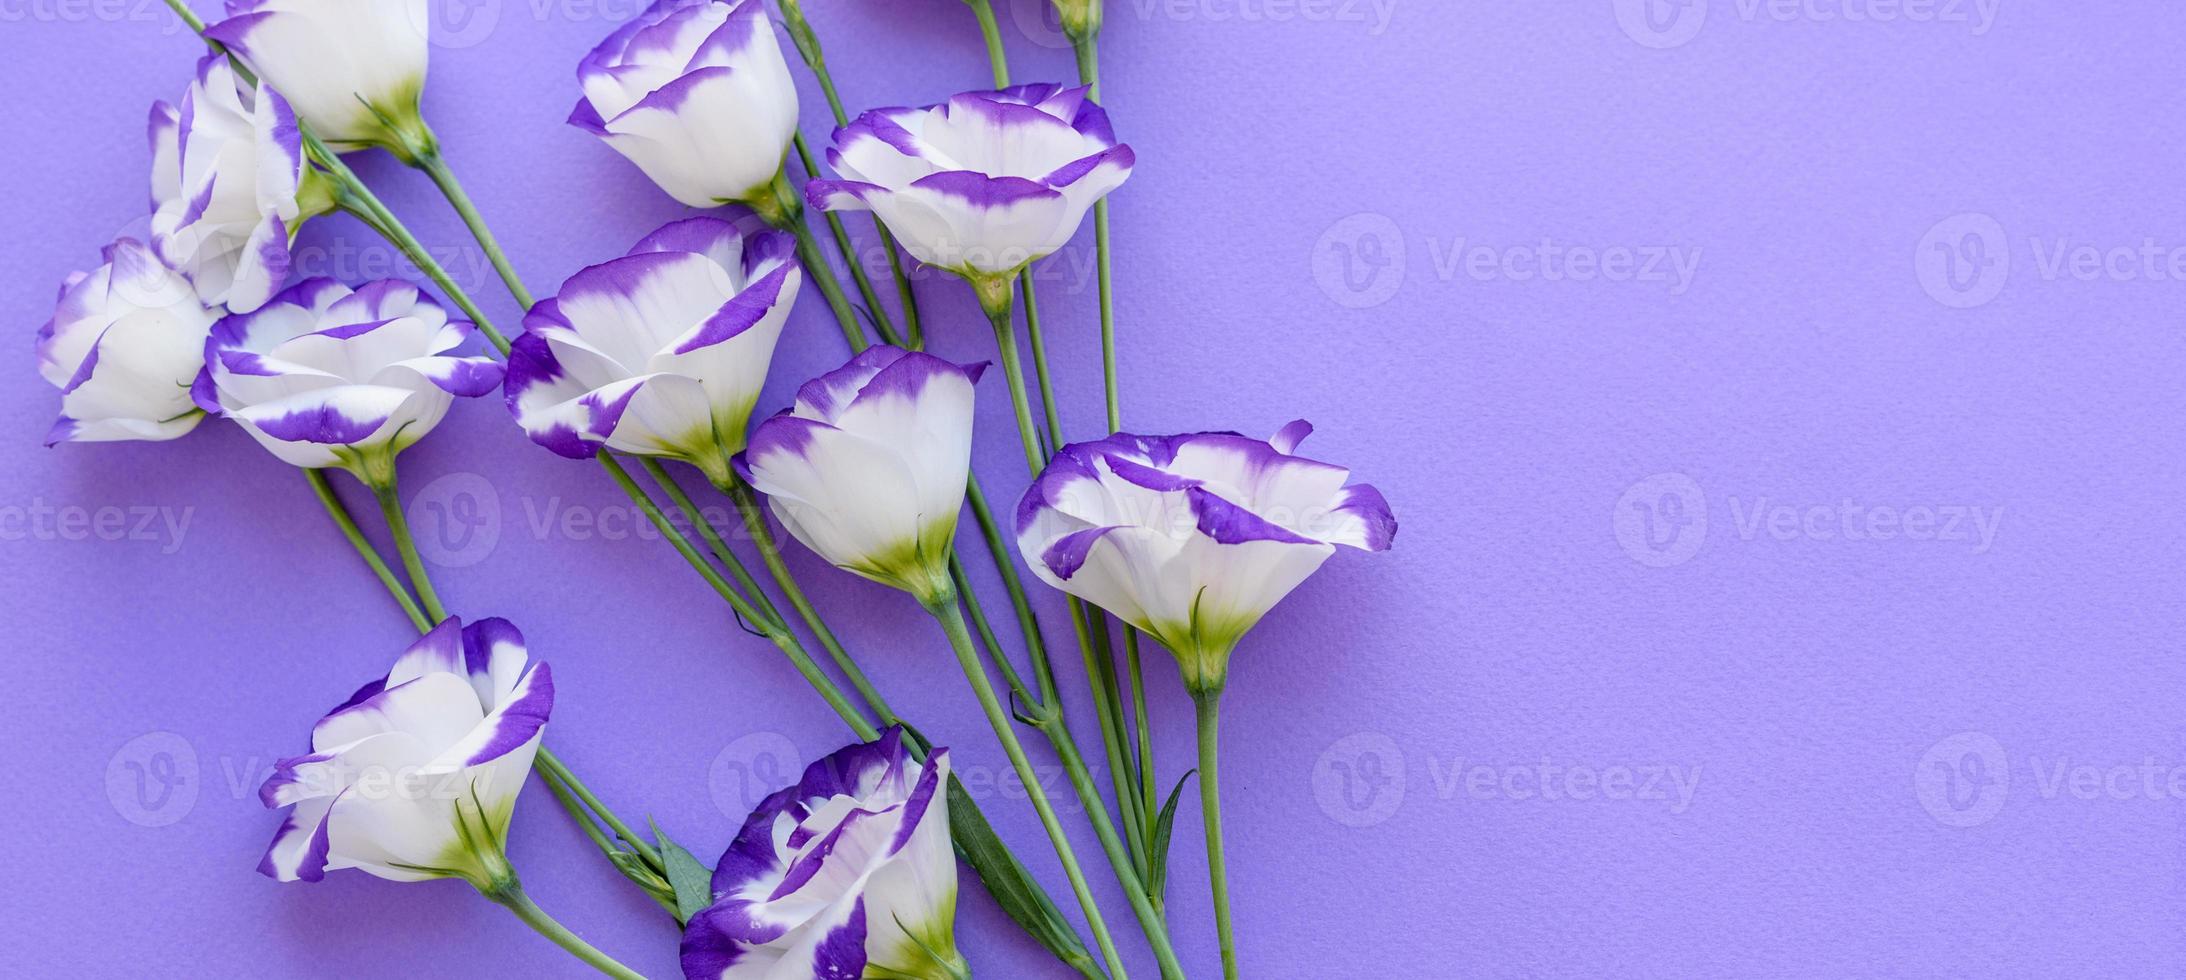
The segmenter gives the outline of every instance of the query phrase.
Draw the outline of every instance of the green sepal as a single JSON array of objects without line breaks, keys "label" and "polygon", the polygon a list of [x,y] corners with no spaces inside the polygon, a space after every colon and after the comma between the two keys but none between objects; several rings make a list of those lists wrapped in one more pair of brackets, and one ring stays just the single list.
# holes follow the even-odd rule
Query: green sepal
[{"label": "green sepal", "polygon": [[669,906],[672,913],[675,898],[673,888],[641,855],[633,851],[617,849],[603,852],[613,866],[628,879],[664,905]]},{"label": "green sepal", "polygon": [[712,872],[695,858],[691,853],[668,837],[649,816],[648,822],[651,827],[663,867],[662,871],[672,889],[678,919],[687,923],[692,917],[708,908],[713,902],[711,883]]},{"label": "green sepal", "polygon": [[1159,909],[1164,903],[1166,880],[1166,865],[1178,803],[1184,785],[1197,773],[1195,769],[1186,773],[1178,782],[1160,810],[1155,822],[1149,848],[1149,864],[1146,884],[1149,900]]}]

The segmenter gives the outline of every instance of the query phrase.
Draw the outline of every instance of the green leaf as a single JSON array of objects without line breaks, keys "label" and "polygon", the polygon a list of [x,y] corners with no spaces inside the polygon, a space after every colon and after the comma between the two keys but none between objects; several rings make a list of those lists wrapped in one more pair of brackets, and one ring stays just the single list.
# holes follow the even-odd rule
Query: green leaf
[{"label": "green leaf", "polygon": [[711,872],[686,849],[673,841],[649,818],[668,882],[673,889],[677,915],[685,923],[712,904]]},{"label": "green leaf", "polygon": [[952,776],[948,785],[950,822],[954,845],[1004,911],[1030,935],[1066,963],[1086,972],[1093,960],[1073,927],[1063,918],[1055,905],[998,837],[958,779]]},{"label": "green leaf", "polygon": [[1159,812],[1155,825],[1150,848],[1148,885],[1149,899],[1158,907],[1164,904],[1166,881],[1166,862],[1170,846],[1176,810],[1184,784],[1196,773],[1196,769],[1186,773],[1178,782]]}]

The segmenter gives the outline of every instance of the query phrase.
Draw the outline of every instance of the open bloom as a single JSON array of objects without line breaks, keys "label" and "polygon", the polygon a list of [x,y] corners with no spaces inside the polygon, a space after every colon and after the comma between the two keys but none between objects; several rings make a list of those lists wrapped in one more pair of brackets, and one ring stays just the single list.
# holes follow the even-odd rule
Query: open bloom
[{"label": "open bloom", "polygon": [[104,263],[94,271],[70,274],[60,289],[54,315],[37,333],[36,350],[40,375],[63,391],[61,414],[45,439],[48,446],[67,441],[168,440],[190,432],[204,415],[190,398],[189,387],[203,363],[204,341],[220,313],[206,308],[189,282],[162,262],[150,248],[133,239],[122,239],[104,249]]},{"label": "open bloom", "polygon": [[729,459],[745,445],[746,428],[802,277],[789,234],[765,229],[755,216],[742,211],[733,222],[710,217],[690,218],[664,226],[634,246],[626,256],[584,269],[564,283],[559,294],[536,304],[525,319],[525,333],[512,344],[505,396],[511,412],[534,441],[567,457],[588,458],[603,446],[618,451],[685,460],[700,468],[717,487],[730,484]]},{"label": "open bloom", "polygon": [[461,876],[485,887],[497,868],[506,869],[497,850],[537,750],[555,698],[549,666],[529,663],[522,635],[504,619],[484,619],[466,627],[451,617],[404,651],[385,678],[364,685],[312,728],[309,754],[279,761],[259,793],[268,808],[291,807],[258,870],[281,881],[320,881],[326,871],[353,868],[399,882]]},{"label": "open bloom", "polygon": [[[190,279],[206,302],[243,313],[258,309],[280,289],[289,274],[291,236],[306,214],[298,197],[308,176],[299,128],[287,103],[272,88],[255,88],[239,80],[225,56],[211,54],[202,60],[179,108],[161,101],[152,107],[149,131],[152,147],[152,244],[163,259]],[[311,210],[322,213],[332,206],[324,194]]]},{"label": "open bloom", "polygon": [[699,208],[733,201],[773,207],[772,186],[797,127],[798,103],[794,84],[761,0],[660,0],[609,36],[581,61],[577,72],[583,94],[567,121],[602,138],[678,201]]},{"label": "open bloom", "polygon": [[969,976],[952,936],[958,882],[949,831],[947,750],[938,748],[922,766],[905,751],[902,729],[891,729],[875,742],[850,746],[808,766],[800,782],[770,795],[749,817],[712,876],[714,905],[690,919],[681,945],[685,976],[698,980],[888,977],[939,980]]},{"label": "open bloom", "polygon": [[264,81],[275,87],[333,148],[344,152],[379,145],[406,156],[430,146],[430,137],[418,109],[428,63],[429,0],[227,0],[227,18],[206,28],[205,36],[241,53]]},{"label": "open bloom", "polygon": [[1274,605],[1311,575],[1341,545],[1371,551],[1387,550],[1397,525],[1382,494],[1367,484],[1346,485],[1349,470],[1293,454],[1312,427],[1300,419],[1266,442],[1223,431],[1150,438],[1124,434],[1065,447],[1029,488],[1017,511],[1018,547],[1036,575],[1054,586],[1100,607],[1163,642],[1177,657],[1194,692],[1219,691],[1233,647]]},{"label": "open bloom", "polygon": [[831,210],[872,210],[916,259],[976,281],[1006,276],[1062,247],[1075,233],[1089,207],[1127,180],[1135,160],[1131,147],[1117,143],[1105,112],[1088,98],[1088,89],[1034,83],[992,92],[964,92],[946,103],[922,109],[889,108],[869,111],[836,132],[827,160],[843,180],[813,180],[807,194],[815,205]]},{"label": "open bloom", "polygon": [[950,584],[947,565],[967,480],[973,418],[974,385],[985,364],[963,367],[926,354],[878,345],[862,352],[845,365],[802,386],[793,407],[757,425],[746,453],[737,458],[740,475],[768,498],[772,511],[794,537],[837,566],[929,600]]},{"label": "open bloom", "polygon": [[235,419],[258,442],[285,462],[310,469],[341,465],[376,487],[391,479],[394,455],[419,441],[442,420],[456,396],[477,397],[501,383],[503,368],[489,357],[451,355],[473,332],[469,322],[449,320],[438,304],[405,281],[378,280],[354,289],[327,278],[312,278],[295,285],[252,314],[231,314],[215,326],[203,349],[203,370],[192,391],[201,408]]}]

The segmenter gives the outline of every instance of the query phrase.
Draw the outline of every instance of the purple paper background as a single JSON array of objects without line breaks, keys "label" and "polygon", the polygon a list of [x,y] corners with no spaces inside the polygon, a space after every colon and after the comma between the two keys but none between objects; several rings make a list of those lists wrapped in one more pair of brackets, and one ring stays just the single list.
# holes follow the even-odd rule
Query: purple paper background
[{"label": "purple paper background", "polygon": [[[1229,853],[1246,976],[2173,976],[2186,967],[2181,872],[2180,448],[2186,209],[2178,134],[2186,13],[2157,3],[1834,0],[1639,4],[1312,0],[1115,1],[1103,45],[1109,104],[1141,167],[1114,202],[1126,423],[1147,431],[1319,424],[1309,449],[1380,485],[1404,522],[1393,553],[1340,555],[1261,626],[1237,658],[1226,711]],[[573,963],[457,883],[399,886],[358,875],[280,887],[251,870],[275,823],[250,790],[317,716],[406,644],[408,629],[290,471],[221,423],[172,444],[37,447],[58,403],[28,355],[56,282],[116,233],[142,230],[145,106],[177,95],[198,50],[156,3],[8,6],[0,290],[18,331],[0,449],[0,561],[10,680],[0,690],[0,740],[14,755],[0,831],[11,876],[0,932],[23,972],[86,975],[573,975]],[[478,402],[405,457],[406,488],[425,533],[453,608],[517,620],[558,675],[553,744],[626,814],[648,813],[710,861],[743,815],[742,771],[776,771],[841,745],[844,731],[766,644],[745,636],[663,543],[631,537],[628,505],[598,473],[527,445],[493,402]],[[456,165],[537,292],[684,212],[601,144],[564,124],[579,54],[636,9],[628,0],[493,0],[441,25],[426,106]],[[969,13],[952,0],[808,2],[851,106],[931,102],[988,77]],[[937,636],[909,602],[798,555],[792,560],[866,665],[971,773],[1005,766]],[[649,975],[675,975],[674,935],[533,786],[512,849],[541,905]],[[1089,230],[1044,277],[1043,306],[1070,432],[1093,433],[1099,396]],[[507,326],[516,312],[426,181],[377,154],[356,164]],[[1173,931],[1194,976],[1217,975],[1195,800],[1186,800],[1173,859]],[[959,937],[982,977],[1060,973],[969,885]],[[784,343],[764,410],[844,353],[819,298],[808,293]],[[311,272],[386,275],[394,255],[344,217],[305,230]],[[978,460],[997,499],[1022,490],[1006,395],[984,383]],[[977,360],[991,348],[959,283],[922,282],[940,352]],[[1165,661],[1150,673],[1164,783],[1188,768],[1190,710]],[[1029,0],[1002,9],[1020,79],[1070,75]],[[1028,807],[987,788],[988,812],[1070,906]],[[1153,973],[1088,833],[1079,844],[1137,976]],[[436,522],[465,502],[498,514],[490,544]],[[186,781],[140,797],[135,773],[165,757]],[[2076,268],[2056,250],[2124,250]],[[808,133],[823,133],[824,103],[807,88]],[[1699,257],[1688,278],[1645,255]],[[139,513],[187,526],[135,536]],[[1065,689],[1084,688],[1066,641]]]}]

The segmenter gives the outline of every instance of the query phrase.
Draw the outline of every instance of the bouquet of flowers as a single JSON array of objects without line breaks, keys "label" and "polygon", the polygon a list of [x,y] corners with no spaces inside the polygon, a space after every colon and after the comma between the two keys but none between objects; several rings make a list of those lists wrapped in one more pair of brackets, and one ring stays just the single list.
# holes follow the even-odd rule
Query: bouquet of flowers
[{"label": "bouquet of flowers", "polygon": [[[845,113],[814,30],[795,0],[659,0],[581,59],[570,118],[699,215],[669,223],[535,299],[463,190],[423,112],[428,0],[233,0],[215,24],[169,0],[209,48],[178,103],[152,106],[149,239],[110,242],[97,269],[69,277],[35,345],[41,372],[62,394],[48,443],[175,439],[217,416],[295,468],[416,631],[384,676],[367,682],[311,727],[309,753],[280,761],[260,797],[283,814],[259,869],[279,881],[314,881],[343,868],[401,882],[457,877],[602,973],[638,975],[551,918],[526,896],[505,846],[516,800],[533,773],[612,865],[663,909],[690,978],[963,978],[970,970],[954,925],[960,859],[1017,924],[1078,975],[1125,978],[1118,936],[1031,765],[1030,740],[1058,761],[1163,977],[1184,976],[1165,921],[1166,864],[1179,795],[1197,776],[1224,975],[1239,975],[1225,882],[1216,727],[1231,654],[1259,620],[1341,547],[1387,549],[1396,523],[1379,492],[1297,449],[1312,427],[1293,421],[1265,440],[1224,430],[1151,437],[1122,432],[1107,202],[1136,164],[1098,99],[1099,0],[1052,0],[1079,62],[1079,84],[1013,83],[989,0],[967,0],[990,50],[994,86],[918,107]],[[399,459],[463,400],[497,392],[522,433],[555,455],[597,463],[744,625],[784,655],[858,739],[761,802],[711,869],[663,833],[636,831],[543,742],[557,695],[552,672],[509,621],[451,615],[414,547],[398,493]],[[784,559],[768,518],[829,564],[905,594],[931,615],[1037,813],[1091,946],[952,775],[949,752],[894,709],[807,597]],[[968,283],[992,328],[999,374],[1013,405],[1029,481],[1005,526],[972,467],[973,401],[988,364],[955,364],[922,351],[927,324],[906,270],[923,264]],[[1098,257],[1105,423],[1098,438],[1066,443],[1039,324],[1031,265],[1073,240],[1090,214]],[[441,189],[526,315],[513,335],[494,325],[342,155],[386,150]],[[431,283],[291,278],[290,247],[303,223],[340,211],[400,248]],[[791,407],[754,421],[772,357],[805,286],[815,286],[848,342],[848,361],[801,386]],[[1141,646],[1166,647],[1198,709],[1198,763],[1165,793],[1153,760]],[[1059,697],[1063,676],[1017,564],[1062,593],[1109,781],[1098,785]],[[798,93],[778,27],[825,94],[836,123],[821,163],[799,130]],[[957,530],[967,509],[1009,601],[992,609],[972,592]],[[375,501],[395,555],[382,556],[329,474],[345,470]],[[713,526],[678,469],[733,502],[740,530]],[[889,262],[885,279],[856,261],[853,233],[874,239]]]}]

